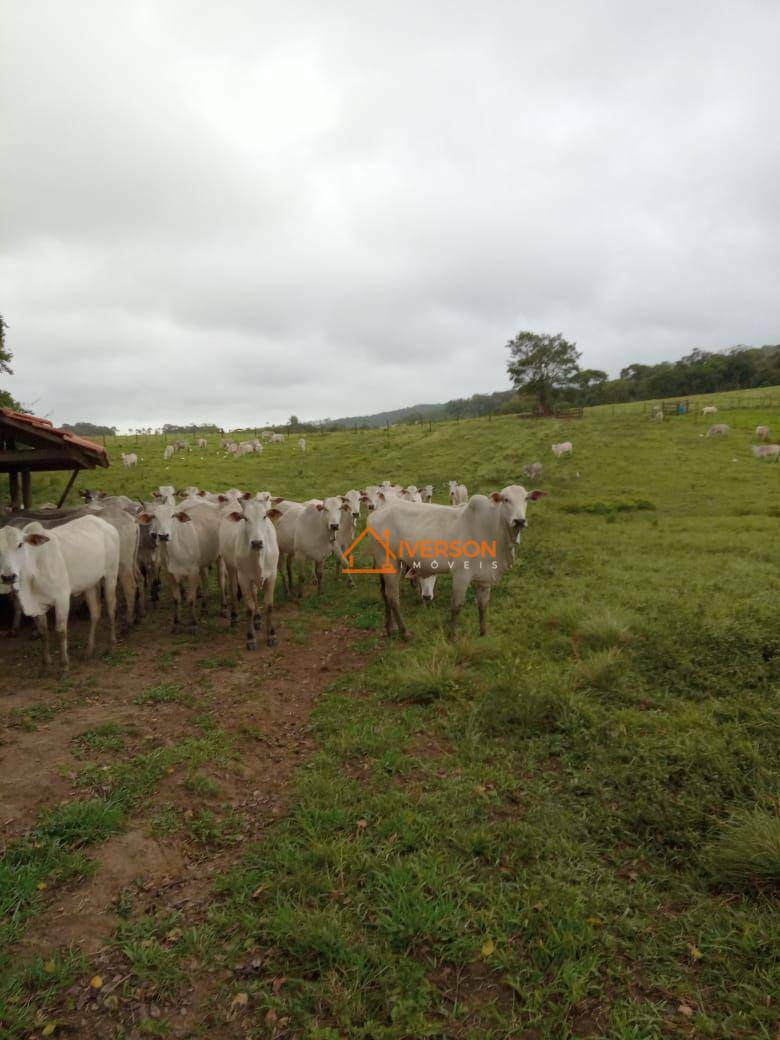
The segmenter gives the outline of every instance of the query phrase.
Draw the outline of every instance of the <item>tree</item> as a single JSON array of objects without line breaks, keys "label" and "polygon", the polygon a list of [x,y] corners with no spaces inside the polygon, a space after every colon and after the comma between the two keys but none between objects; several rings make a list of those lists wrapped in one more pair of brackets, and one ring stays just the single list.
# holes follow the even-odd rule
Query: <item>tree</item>
[{"label": "tree", "polygon": [[[10,365],[13,355],[7,347],[6,338],[6,330],[8,327],[1,314],[0,316],[0,374],[13,374]],[[0,387],[0,407],[5,407],[17,409],[21,407],[13,398],[9,392]]]},{"label": "tree", "polygon": [[292,430],[293,429],[297,428],[300,424],[299,418],[294,414],[290,416],[288,423]]},{"label": "tree", "polygon": [[510,354],[508,372],[516,389],[532,393],[537,399],[541,414],[550,414],[555,395],[564,389],[573,385],[579,369],[578,361],[581,355],[576,349],[576,344],[568,342],[562,335],[538,334],[528,331],[522,331],[506,344]]}]

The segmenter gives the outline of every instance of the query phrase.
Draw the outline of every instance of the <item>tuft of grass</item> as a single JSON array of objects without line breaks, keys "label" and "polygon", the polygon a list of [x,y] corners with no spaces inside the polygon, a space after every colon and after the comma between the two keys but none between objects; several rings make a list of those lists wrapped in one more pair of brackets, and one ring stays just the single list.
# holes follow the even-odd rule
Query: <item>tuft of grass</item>
[{"label": "tuft of grass", "polygon": [[123,750],[125,743],[125,731],[119,723],[109,722],[88,730],[74,738],[74,743],[79,749],[95,752],[118,751]]},{"label": "tuft of grass", "polygon": [[453,696],[460,688],[461,670],[456,662],[457,649],[449,642],[440,638],[431,643],[429,652],[424,655],[401,655],[392,663],[385,685],[390,697],[396,701],[424,704]]},{"label": "tuft of grass", "polygon": [[780,818],[777,814],[759,810],[735,814],[722,828],[717,838],[706,851],[703,858],[713,883],[737,887],[780,884]]},{"label": "tuft of grass", "polygon": [[613,646],[607,649],[595,651],[577,662],[574,671],[574,681],[577,686],[607,692],[618,687],[621,679],[623,662],[620,651]]},{"label": "tuft of grass", "polygon": [[148,689],[134,698],[134,703],[139,705],[167,703],[177,703],[192,706],[194,699],[192,694],[184,691],[179,683],[163,683]]}]

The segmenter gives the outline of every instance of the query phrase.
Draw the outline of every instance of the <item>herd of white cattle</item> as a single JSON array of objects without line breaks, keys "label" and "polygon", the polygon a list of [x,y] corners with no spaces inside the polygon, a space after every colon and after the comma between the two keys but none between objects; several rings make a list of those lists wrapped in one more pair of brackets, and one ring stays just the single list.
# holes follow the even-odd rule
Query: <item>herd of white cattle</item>
[{"label": "herd of white cattle", "polygon": [[[751,445],[751,451],[756,458],[764,458],[780,460],[780,444],[767,443],[771,436],[771,430],[768,425],[760,424],[755,429],[755,439],[763,443]],[[719,422],[710,425],[707,430],[706,437],[728,436],[732,429],[728,424]],[[718,410],[717,406],[709,405],[701,408],[700,415],[704,417],[711,417],[717,414]],[[659,405],[653,405],[652,420],[663,421],[663,408]]]},{"label": "herd of white cattle", "polygon": [[[178,492],[173,486],[160,486],[147,501],[83,490],[84,505],[70,509],[47,507],[7,515],[0,530],[0,592],[13,596],[14,632],[19,630],[22,614],[33,618],[41,636],[44,672],[51,664],[47,613],[53,608],[63,674],[68,670],[68,621],[72,597],[84,596],[90,615],[87,657],[94,652],[96,628],[105,604],[112,648],[116,641],[117,588],[121,590],[128,627],[155,601],[164,582],[172,597],[174,631],[179,629],[185,608],[192,628],[198,624],[198,599],[204,614],[208,609],[208,573],[215,567],[219,580],[221,615],[237,622],[239,590],[247,616],[246,647],[256,649],[256,633],[264,624],[267,645],[276,641],[273,617],[274,595],[278,575],[288,596],[301,596],[308,572],[322,591],[324,561],[334,555],[351,585],[352,551],[362,510],[375,537],[367,539],[380,579],[387,631],[409,635],[400,608],[400,579],[409,579],[422,599],[431,601],[437,576],[444,571],[453,575],[451,618],[454,626],[470,583],[475,582],[481,633],[486,632],[486,612],[491,589],[511,565],[526,521],[526,505],[546,493],[513,484],[488,496],[468,493],[467,486],[453,479],[447,489],[449,505],[433,503],[434,485],[402,487],[389,481],[329,497],[297,502],[263,491],[254,493],[233,488],[220,494],[190,486]],[[402,551],[411,541],[422,546],[418,558]],[[487,547],[487,559],[477,559],[467,546]],[[541,476],[542,464],[535,463],[525,469],[531,477]],[[391,573],[386,566],[390,558],[398,562]]]},{"label": "herd of white cattle", "polygon": [[[237,441],[227,438],[222,438],[219,443],[219,449],[224,451],[226,455],[239,457],[252,454],[257,454],[263,451],[263,439],[272,444],[282,444],[286,439],[286,434],[268,431],[262,431],[259,437],[249,440]],[[177,440],[165,446],[162,457],[164,461],[169,461],[179,453],[186,453],[193,450],[193,445],[187,440]],[[126,468],[133,468],[138,465],[139,457],[135,452],[121,453],[122,464]],[[195,449],[201,451],[208,451],[208,441],[203,437],[195,439],[194,444]],[[300,437],[297,442],[298,452],[306,453],[306,441],[305,437]]]}]

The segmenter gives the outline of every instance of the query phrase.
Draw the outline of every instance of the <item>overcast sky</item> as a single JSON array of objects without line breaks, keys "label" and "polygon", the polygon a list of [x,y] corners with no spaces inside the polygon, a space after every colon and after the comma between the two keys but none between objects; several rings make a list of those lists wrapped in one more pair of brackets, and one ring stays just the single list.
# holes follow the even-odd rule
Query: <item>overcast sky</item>
[{"label": "overcast sky", "polygon": [[583,350],[583,364],[616,372],[627,363],[675,358],[691,349],[780,342],[780,135],[778,128],[780,5],[774,0],[544,2],[264,2],[25,0],[4,5],[0,27],[2,111],[0,303],[15,356],[14,396],[58,422],[88,419],[125,427],[210,419],[226,426],[363,413],[508,387],[505,342],[519,329],[564,333]]}]

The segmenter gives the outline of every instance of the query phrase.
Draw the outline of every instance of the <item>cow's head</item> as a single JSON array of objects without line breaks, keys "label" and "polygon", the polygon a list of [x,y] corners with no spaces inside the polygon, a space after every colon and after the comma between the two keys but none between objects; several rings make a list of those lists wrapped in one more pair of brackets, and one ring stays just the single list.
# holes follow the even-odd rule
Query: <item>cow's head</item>
[{"label": "cow's head", "polygon": [[330,540],[334,541],[341,523],[342,510],[349,510],[349,506],[343,502],[341,497],[329,497],[316,504],[316,508],[321,514],[324,522],[327,526],[329,533]]},{"label": "cow's head", "polygon": [[268,510],[266,503],[255,499],[244,502],[241,510],[234,510],[227,515],[227,519],[232,522],[246,524],[245,535],[251,550],[258,552],[262,552],[269,542],[269,532],[271,513],[276,513],[276,510]]},{"label": "cow's head", "polygon": [[27,552],[37,550],[51,541],[39,522],[33,522],[20,529],[8,525],[0,530],[0,591],[6,593],[10,590],[18,592],[22,575],[31,564]]},{"label": "cow's head", "polygon": [[361,492],[354,490],[350,490],[342,496],[342,500],[350,511],[355,522],[359,519],[362,497]]},{"label": "cow's head", "polygon": [[548,493],[537,489],[529,492],[523,487],[519,485],[511,485],[498,492],[491,493],[489,497],[495,507],[499,509],[501,522],[505,525],[513,541],[518,542],[522,531],[527,526],[526,511],[528,501],[536,501]]}]

